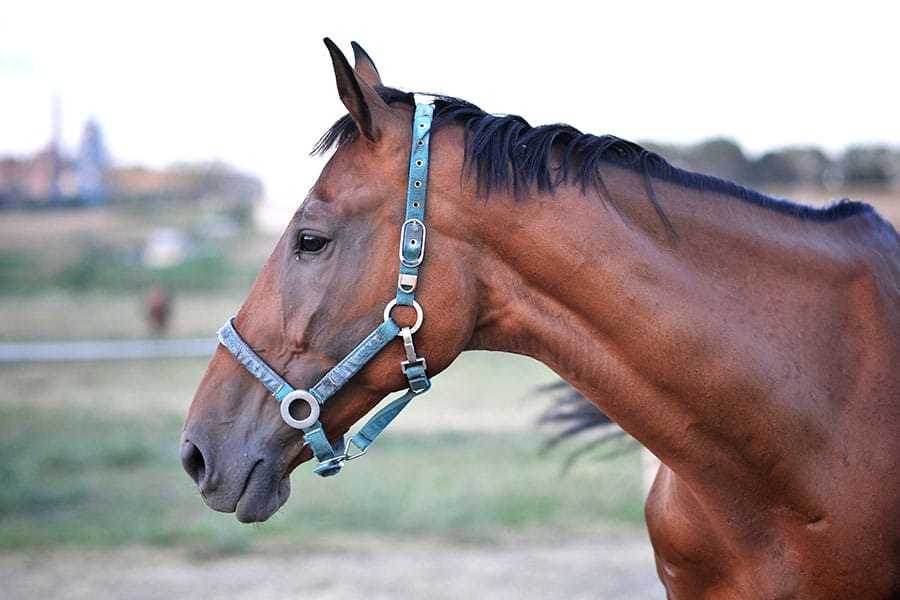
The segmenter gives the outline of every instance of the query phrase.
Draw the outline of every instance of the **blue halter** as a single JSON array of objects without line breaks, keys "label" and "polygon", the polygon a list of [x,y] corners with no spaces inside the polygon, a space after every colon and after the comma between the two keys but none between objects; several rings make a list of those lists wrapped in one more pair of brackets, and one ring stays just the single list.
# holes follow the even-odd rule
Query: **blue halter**
[{"label": "blue halter", "polygon": [[[427,376],[425,359],[417,356],[412,336],[423,325],[423,310],[414,297],[418,276],[418,270],[424,258],[426,228],[424,218],[427,184],[430,132],[434,106],[430,103],[417,103],[413,125],[405,222],[401,229],[399,277],[396,296],[384,309],[384,322],[374,330],[352,351],[308,390],[295,389],[263,360],[237,333],[231,317],[218,332],[219,341],[254,376],[266,387],[281,404],[281,416],[289,426],[303,430],[306,443],[311,447],[319,463],[312,471],[324,477],[338,474],[345,462],[362,456],[377,437],[414,397],[428,390],[431,384]],[[396,337],[402,337],[407,359],[401,362],[401,368],[407,378],[409,390],[375,414],[349,441],[361,451],[351,455],[342,436],[332,444],[327,438],[319,420],[321,406]],[[416,322],[410,327],[399,327],[391,317],[391,310],[398,305],[412,307],[416,312]],[[309,415],[300,420],[293,417],[291,407],[296,401],[308,405]]]}]

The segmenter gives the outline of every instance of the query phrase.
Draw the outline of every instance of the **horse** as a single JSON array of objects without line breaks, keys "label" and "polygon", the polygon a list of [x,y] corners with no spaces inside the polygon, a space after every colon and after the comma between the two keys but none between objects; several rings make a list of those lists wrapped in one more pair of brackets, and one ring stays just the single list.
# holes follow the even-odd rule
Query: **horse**
[{"label": "horse", "polygon": [[167,330],[171,316],[174,298],[172,290],[162,286],[156,285],[148,289],[144,296],[144,306],[148,329],[152,335],[156,337],[163,336]]},{"label": "horse", "polygon": [[317,473],[330,476],[359,455],[402,408],[396,402],[378,412],[346,446],[343,435],[389,393],[409,388],[400,405],[417,396],[463,351],[477,349],[525,354],[549,366],[662,461],[646,503],[645,518],[660,579],[670,598],[897,598],[900,588],[900,238],[872,206],[846,199],[823,209],[799,205],[713,177],[676,168],[655,153],[615,136],[586,134],[566,125],[531,126],[519,116],[487,114],[472,103],[448,96],[422,97],[384,85],[373,60],[354,42],[355,66],[326,38],[344,115],[322,138],[314,151],[332,153],[314,185],[294,214],[235,317],[219,331],[219,345],[188,409],[181,440],[181,461],[209,507],[248,522],[266,521],[290,496],[290,473],[301,463],[318,458]]}]

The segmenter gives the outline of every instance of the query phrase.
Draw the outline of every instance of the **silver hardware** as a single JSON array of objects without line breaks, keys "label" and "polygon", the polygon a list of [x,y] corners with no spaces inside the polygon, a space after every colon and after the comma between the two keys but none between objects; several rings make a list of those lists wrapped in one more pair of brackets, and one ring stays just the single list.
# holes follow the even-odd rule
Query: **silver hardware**
[{"label": "silver hardware", "polygon": [[405,375],[410,366],[415,364],[419,364],[425,369],[427,369],[427,364],[424,357],[418,357],[413,343],[412,332],[409,327],[405,327],[400,330],[399,335],[403,340],[404,348],[407,356],[407,360],[401,361],[401,369]]},{"label": "silver hardware", "polygon": [[421,93],[413,93],[415,105],[422,104],[429,104],[434,105],[435,100],[439,99],[439,96],[429,94]]},{"label": "silver hardware", "polygon": [[345,457],[344,461],[351,461],[361,457],[367,453],[368,448],[366,448],[361,450],[361,451],[357,453],[352,455],[347,451],[343,456]]},{"label": "silver hardware", "polygon": [[[413,307],[416,312],[416,320],[413,326],[409,328],[411,334],[416,333],[420,328],[423,322],[424,318],[423,310],[417,301],[413,300]],[[390,314],[392,310],[398,303],[396,298],[390,301],[385,307],[383,317],[385,322],[390,318]],[[398,334],[398,336],[402,334]]]},{"label": "silver hardware", "polygon": [[[425,251],[425,245],[427,230],[423,222],[417,218],[412,218],[405,221],[401,229],[401,240],[399,253],[399,257],[402,264],[409,268],[414,268],[419,266],[424,259]],[[411,260],[407,259],[404,255],[404,249],[406,245],[406,240],[410,238],[410,245],[415,246],[412,242],[416,240],[416,236],[408,235],[408,230],[413,227],[419,227],[421,230],[421,240],[416,257]]]},{"label": "silver hardware", "polygon": [[400,273],[398,280],[398,289],[405,293],[412,293],[416,289],[417,281],[417,275]]},{"label": "silver hardware", "polygon": [[367,453],[368,447],[355,454],[350,454],[348,451],[342,454],[320,462],[318,467],[335,465],[336,466],[340,466],[345,462],[349,462],[361,457]]},{"label": "silver hardware", "polygon": [[[282,417],[286,424],[297,429],[304,429],[311,426],[317,422],[320,412],[320,405],[314,396],[306,390],[294,390],[282,399],[280,408]],[[309,405],[310,414],[303,419],[295,419],[291,414],[290,410],[291,404],[297,400],[301,400]]]}]

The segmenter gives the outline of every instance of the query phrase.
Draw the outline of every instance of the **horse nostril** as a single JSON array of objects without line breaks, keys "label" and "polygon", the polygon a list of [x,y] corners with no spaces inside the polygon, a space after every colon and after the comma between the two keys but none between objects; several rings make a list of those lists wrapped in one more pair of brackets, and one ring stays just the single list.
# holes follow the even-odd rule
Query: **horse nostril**
[{"label": "horse nostril", "polygon": [[182,464],[185,470],[195,483],[199,485],[205,476],[206,472],[206,464],[202,453],[198,447],[193,443],[189,441],[185,441],[182,446],[181,451],[181,458]]}]

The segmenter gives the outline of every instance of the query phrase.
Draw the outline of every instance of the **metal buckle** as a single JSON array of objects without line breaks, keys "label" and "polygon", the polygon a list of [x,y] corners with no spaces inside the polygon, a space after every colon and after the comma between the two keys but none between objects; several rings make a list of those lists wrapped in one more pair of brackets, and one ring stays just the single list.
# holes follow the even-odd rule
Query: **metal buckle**
[{"label": "metal buckle", "polygon": [[425,357],[418,357],[413,361],[407,360],[401,361],[401,366],[402,372],[406,375],[408,370],[413,366],[420,365],[427,370],[427,363]]},{"label": "metal buckle", "polygon": [[[425,224],[420,220],[416,218],[412,218],[405,221],[401,229],[401,241],[399,255],[400,260],[403,265],[409,268],[414,268],[419,266],[424,259],[426,232]],[[411,258],[407,258],[404,251],[408,248],[417,254]],[[416,235],[414,231],[415,226],[421,229],[421,236]]]},{"label": "metal buckle", "polygon": [[[282,399],[280,409],[282,417],[286,424],[297,429],[304,429],[311,426],[317,422],[320,414],[320,406],[318,400],[309,392],[305,390],[294,390],[288,394]],[[302,400],[308,404],[311,413],[306,418],[298,420],[291,415],[290,408],[291,404],[298,400]]]}]

